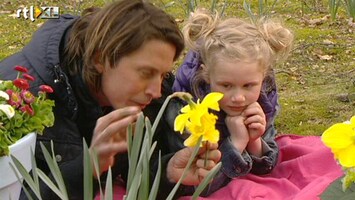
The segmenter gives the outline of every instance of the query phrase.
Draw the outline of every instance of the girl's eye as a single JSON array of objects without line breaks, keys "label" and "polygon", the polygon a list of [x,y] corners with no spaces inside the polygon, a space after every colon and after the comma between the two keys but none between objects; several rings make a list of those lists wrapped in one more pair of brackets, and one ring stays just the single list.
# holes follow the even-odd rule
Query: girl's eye
[{"label": "girl's eye", "polygon": [[228,89],[232,87],[230,84],[221,84],[222,87],[226,89]]},{"label": "girl's eye", "polygon": [[229,84],[223,84],[222,86],[225,88],[230,88],[233,87]]},{"label": "girl's eye", "polygon": [[247,84],[243,86],[246,88],[250,88],[254,87],[255,84]]}]

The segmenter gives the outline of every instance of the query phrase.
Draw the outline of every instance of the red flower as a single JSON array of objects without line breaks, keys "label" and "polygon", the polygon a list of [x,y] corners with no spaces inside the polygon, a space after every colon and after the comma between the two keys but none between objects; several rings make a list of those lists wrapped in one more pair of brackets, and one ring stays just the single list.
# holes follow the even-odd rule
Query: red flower
[{"label": "red flower", "polygon": [[22,99],[28,104],[31,104],[35,99],[34,95],[29,91],[27,90],[23,90],[20,95],[21,95]]},{"label": "red flower", "polygon": [[15,69],[17,71],[25,73],[28,73],[28,69],[25,67],[19,65],[15,66],[14,70]]},{"label": "red flower", "polygon": [[11,90],[7,90],[6,92],[9,96],[10,97],[8,101],[8,102],[10,105],[15,107],[15,108],[19,107],[22,103],[22,99],[20,95],[17,93]]},{"label": "red flower", "polygon": [[23,78],[25,78],[25,79],[30,81],[34,81],[36,79],[34,77],[28,74],[23,74]]},{"label": "red flower", "polygon": [[46,85],[42,85],[39,87],[41,91],[48,93],[53,93],[53,90],[50,86]]},{"label": "red flower", "polygon": [[21,106],[20,110],[25,113],[29,114],[31,116],[35,115],[34,114],[34,110],[30,107],[32,106],[26,105],[22,105],[24,106]]},{"label": "red flower", "polygon": [[18,78],[14,80],[13,83],[15,86],[23,90],[27,90],[29,88],[29,84],[27,80],[26,79]]}]

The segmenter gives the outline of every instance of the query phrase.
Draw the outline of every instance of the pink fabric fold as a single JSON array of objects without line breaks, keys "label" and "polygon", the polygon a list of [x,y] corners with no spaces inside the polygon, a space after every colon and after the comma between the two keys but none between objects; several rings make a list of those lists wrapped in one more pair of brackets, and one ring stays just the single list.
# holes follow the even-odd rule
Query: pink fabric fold
[{"label": "pink fabric fold", "polygon": [[[232,181],[226,186],[207,197],[200,197],[199,200],[236,200],[290,200],[314,200],[319,199],[319,195],[323,192],[330,183],[343,174],[341,168],[336,162],[331,151],[321,141],[320,136],[309,136],[283,135],[276,138],[278,144],[280,149],[279,160],[278,164],[270,174],[261,176],[250,174],[246,176],[238,178]],[[114,190],[114,199],[122,199],[126,189],[121,185],[115,185]],[[182,197],[178,200],[184,200],[191,199],[190,197]]]},{"label": "pink fabric fold", "polygon": [[[217,200],[218,199],[230,200],[234,199],[249,200],[265,199],[269,200],[313,200],[320,199],[319,196],[326,188],[330,183],[343,174],[341,167],[336,162],[330,150],[321,141],[320,136],[309,136],[283,135],[276,138],[278,144],[280,149],[279,162],[270,175],[258,176],[252,174],[233,180],[226,186],[217,191],[206,198],[199,197],[199,199]],[[188,197],[184,197],[179,200],[191,199]]]}]

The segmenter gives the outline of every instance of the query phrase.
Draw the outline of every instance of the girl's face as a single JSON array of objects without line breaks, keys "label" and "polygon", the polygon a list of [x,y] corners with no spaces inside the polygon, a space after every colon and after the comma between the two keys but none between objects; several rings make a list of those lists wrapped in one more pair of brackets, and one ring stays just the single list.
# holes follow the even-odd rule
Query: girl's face
[{"label": "girl's face", "polygon": [[97,95],[101,106],[111,106],[116,109],[128,106],[138,106],[142,109],[150,103],[152,99],[161,97],[161,85],[164,77],[172,68],[176,49],[174,45],[160,40],[150,40],[144,44],[139,49],[128,55],[121,58],[118,64],[114,68],[100,64],[96,64],[96,68],[102,75],[102,86],[100,94]]},{"label": "girl's face", "polygon": [[223,99],[219,101],[220,108],[224,110],[229,116],[235,116],[239,115],[243,112],[246,107],[252,103],[256,102],[259,96],[264,76],[264,72],[257,62],[252,62],[254,63],[247,62],[224,60],[216,62],[215,66],[210,67],[209,77],[209,82],[211,86],[211,92],[220,92],[224,94]]}]

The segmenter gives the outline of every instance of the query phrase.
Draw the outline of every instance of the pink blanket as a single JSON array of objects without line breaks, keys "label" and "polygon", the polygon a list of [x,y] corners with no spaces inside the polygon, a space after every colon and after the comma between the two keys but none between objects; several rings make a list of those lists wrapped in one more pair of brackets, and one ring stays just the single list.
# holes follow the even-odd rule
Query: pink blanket
[{"label": "pink blanket", "polygon": [[[331,182],[342,175],[341,167],[335,161],[332,154],[328,148],[323,145],[319,136],[309,136],[283,135],[276,138],[280,149],[279,162],[270,175],[258,176],[252,174],[233,180],[226,186],[217,191],[206,198],[201,197],[198,199],[215,200],[233,200],[237,199],[246,200],[252,199],[283,200],[309,200],[320,199],[318,197]],[[123,187],[115,187],[115,199],[121,199],[125,191]],[[185,200],[190,199],[190,197],[183,197],[178,200]]]}]

